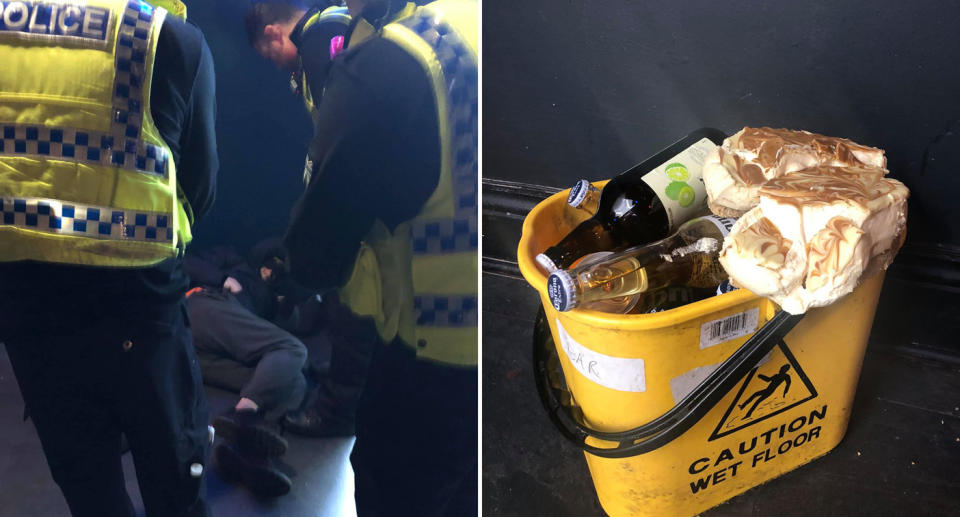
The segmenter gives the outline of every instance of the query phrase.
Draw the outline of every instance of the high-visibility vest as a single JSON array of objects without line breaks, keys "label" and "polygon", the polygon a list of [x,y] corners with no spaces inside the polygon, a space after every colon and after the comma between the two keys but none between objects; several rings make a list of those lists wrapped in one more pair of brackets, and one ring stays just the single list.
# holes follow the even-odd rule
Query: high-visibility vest
[{"label": "high-visibility vest", "polygon": [[[390,232],[382,222],[377,221],[362,243],[349,281],[340,290],[340,297],[356,314],[373,317],[383,339],[388,342],[398,336],[416,349],[418,358],[459,366],[477,365],[478,212],[477,195],[478,171],[478,86],[477,63],[478,5],[475,0],[440,0],[421,7],[408,4],[409,14],[385,26],[375,35],[393,42],[416,58],[429,78],[434,94],[440,138],[441,168],[438,185],[418,215]],[[356,48],[352,39],[348,53]]]},{"label": "high-visibility vest", "polygon": [[191,210],[178,188],[171,152],[156,127],[150,112],[150,91],[157,40],[167,12],[140,0],[64,0],[60,1],[3,1],[0,19],[0,60],[5,71],[0,77],[0,262],[27,260],[108,267],[144,267],[181,253],[191,238]]}]

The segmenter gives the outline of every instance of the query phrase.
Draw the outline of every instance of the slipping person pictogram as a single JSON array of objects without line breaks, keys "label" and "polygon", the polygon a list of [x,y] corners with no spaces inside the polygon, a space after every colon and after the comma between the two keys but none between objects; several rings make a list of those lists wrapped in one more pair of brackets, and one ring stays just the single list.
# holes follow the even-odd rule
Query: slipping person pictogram
[{"label": "slipping person pictogram", "polygon": [[763,360],[751,373],[747,375],[714,431],[709,440],[714,440],[763,421],[796,407],[817,397],[817,391],[801,365],[785,343],[781,342],[771,353],[773,357]]},{"label": "slipping person pictogram", "polygon": [[752,400],[756,399],[753,405],[744,417],[744,420],[749,419],[756,408],[765,400],[775,393],[781,384],[785,383],[783,394],[784,398],[789,390],[791,380],[789,374],[785,373],[790,369],[790,364],[784,364],[780,369],[778,373],[768,377],[762,374],[758,374],[757,377],[768,383],[767,387],[759,390],[750,395],[743,403],[738,406],[742,411]]}]

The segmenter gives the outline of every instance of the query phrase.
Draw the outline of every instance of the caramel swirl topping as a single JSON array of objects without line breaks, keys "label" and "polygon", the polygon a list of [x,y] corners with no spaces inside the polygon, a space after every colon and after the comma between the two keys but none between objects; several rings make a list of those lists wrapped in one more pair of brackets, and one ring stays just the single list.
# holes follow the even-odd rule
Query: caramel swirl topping
[{"label": "caramel swirl topping", "polygon": [[756,157],[749,160],[734,160],[733,164],[724,159],[724,165],[735,165],[729,168],[744,184],[751,185],[762,184],[766,179],[793,172],[785,167],[791,162],[793,168],[799,160],[801,167],[817,165],[825,165],[855,167],[885,167],[884,151],[876,148],[860,145],[847,139],[825,136],[804,131],[798,131],[765,127],[757,128],[744,127],[738,138],[731,138],[721,151],[721,158],[725,154],[735,154],[752,153]]},{"label": "caramel swirl topping", "polygon": [[892,182],[883,178],[883,169],[844,167],[820,166],[795,172],[789,175],[774,179],[766,183],[760,190],[761,196],[766,196],[780,201],[797,205],[846,201],[854,202],[865,206],[879,196],[889,192],[894,188]]},{"label": "caramel swirl topping", "polygon": [[745,229],[735,241],[744,253],[755,257],[757,263],[771,269],[776,269],[782,266],[785,262],[787,254],[792,245],[792,241],[785,239],[773,223],[768,218],[764,217]]},{"label": "caramel swirl topping", "polygon": [[735,171],[740,180],[747,185],[762,185],[766,180],[761,167],[755,163],[745,160],[737,154],[726,152],[721,146],[718,151],[721,161],[728,170]]},{"label": "caramel swirl topping", "polygon": [[853,256],[856,246],[864,232],[858,228],[848,219],[841,217],[833,217],[807,244],[808,269],[805,284],[806,290],[815,290],[823,286],[847,265]]}]

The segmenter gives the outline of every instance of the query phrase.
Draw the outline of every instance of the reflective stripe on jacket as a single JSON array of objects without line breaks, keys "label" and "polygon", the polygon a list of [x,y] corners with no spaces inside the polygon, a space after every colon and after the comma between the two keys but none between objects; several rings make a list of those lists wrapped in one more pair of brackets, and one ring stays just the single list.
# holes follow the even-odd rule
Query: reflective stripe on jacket
[{"label": "reflective stripe on jacket", "polygon": [[0,74],[0,253],[0,262],[26,260],[99,266],[138,267],[152,265],[181,252],[191,238],[189,208],[178,188],[171,152],[157,130],[150,113],[150,90],[157,39],[167,11],[138,0],[68,0],[61,2],[4,2],[3,22],[0,26],[0,61],[10,73]]}]

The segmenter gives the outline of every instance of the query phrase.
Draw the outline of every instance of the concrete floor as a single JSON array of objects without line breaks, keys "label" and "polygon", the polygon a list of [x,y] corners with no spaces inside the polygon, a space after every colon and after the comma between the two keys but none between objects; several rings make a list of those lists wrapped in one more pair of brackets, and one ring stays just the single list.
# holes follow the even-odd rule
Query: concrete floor
[{"label": "concrete floor", "polygon": [[[355,515],[353,492],[353,473],[349,460],[354,438],[326,439],[309,439],[286,434],[290,447],[283,459],[283,468],[294,481],[292,491],[285,496],[271,500],[259,499],[241,487],[226,484],[218,478],[213,469],[207,470],[207,498],[215,515],[236,517],[251,516],[313,517]],[[23,402],[4,347],[0,345],[0,434],[3,438],[0,442],[0,516],[21,516],[54,517],[70,515],[66,504],[47,467],[40,444],[32,424],[22,420]],[[126,454],[123,459],[127,487],[139,515],[144,515],[131,455]],[[212,415],[222,413],[236,402],[236,395],[209,387],[207,393]]]}]

